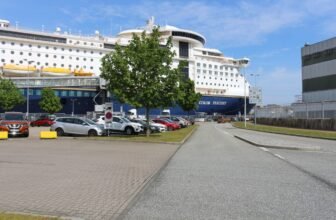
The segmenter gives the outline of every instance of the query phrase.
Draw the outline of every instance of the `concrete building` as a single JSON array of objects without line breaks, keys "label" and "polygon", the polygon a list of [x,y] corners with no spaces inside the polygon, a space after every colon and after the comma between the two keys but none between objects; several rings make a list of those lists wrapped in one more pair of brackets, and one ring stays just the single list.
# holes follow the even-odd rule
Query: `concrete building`
[{"label": "concrete building", "polygon": [[295,103],[294,105],[295,116],[302,118],[336,118],[336,37],[313,44],[305,44],[301,50],[302,62],[302,103]]}]

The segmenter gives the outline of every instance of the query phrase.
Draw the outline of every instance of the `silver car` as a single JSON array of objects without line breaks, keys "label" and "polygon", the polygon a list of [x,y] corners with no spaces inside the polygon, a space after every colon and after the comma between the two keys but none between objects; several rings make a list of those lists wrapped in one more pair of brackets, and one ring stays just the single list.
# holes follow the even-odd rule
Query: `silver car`
[{"label": "silver car", "polygon": [[101,127],[91,120],[83,118],[73,117],[59,117],[61,118],[56,118],[50,129],[52,131],[56,131],[58,136],[62,136],[66,134],[84,135],[93,136],[99,136],[103,135],[104,130]]}]

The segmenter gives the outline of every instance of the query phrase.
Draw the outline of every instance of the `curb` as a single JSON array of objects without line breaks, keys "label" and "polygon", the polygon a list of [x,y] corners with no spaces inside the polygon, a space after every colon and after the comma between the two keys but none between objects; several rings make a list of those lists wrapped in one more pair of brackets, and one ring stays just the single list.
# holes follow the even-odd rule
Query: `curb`
[{"label": "curb", "polygon": [[123,219],[128,212],[134,205],[139,199],[150,185],[154,182],[161,173],[167,166],[171,160],[180,149],[187,140],[194,134],[198,127],[197,125],[190,133],[190,134],[181,141],[180,144],[175,151],[160,168],[156,171],[149,177],[146,179],[144,183],[140,186],[139,187],[128,200],[123,203],[119,208],[120,213],[116,213],[115,220],[119,220]]},{"label": "curb", "polygon": [[315,139],[324,140],[336,141],[336,139],[329,138],[315,137],[301,135],[289,134],[280,133],[267,131],[262,131],[250,129],[245,128],[241,128],[236,126],[231,123],[232,127],[237,128],[235,129],[240,129],[244,130],[253,131],[261,133],[266,133],[275,134],[291,136],[295,137],[299,137]]},{"label": "curb", "polygon": [[318,151],[322,149],[319,147],[296,147],[280,146],[276,146],[260,144],[257,143],[242,137],[238,136],[239,135],[234,135],[234,137],[245,142],[258,147],[262,147],[266,148],[275,149],[294,150],[311,151]]},{"label": "curb", "polygon": [[44,218],[57,218],[61,220],[84,220],[86,219],[75,217],[60,216],[46,215],[33,213],[25,212],[12,212],[8,211],[2,212],[0,210],[0,213],[9,214],[19,215],[28,216]]}]

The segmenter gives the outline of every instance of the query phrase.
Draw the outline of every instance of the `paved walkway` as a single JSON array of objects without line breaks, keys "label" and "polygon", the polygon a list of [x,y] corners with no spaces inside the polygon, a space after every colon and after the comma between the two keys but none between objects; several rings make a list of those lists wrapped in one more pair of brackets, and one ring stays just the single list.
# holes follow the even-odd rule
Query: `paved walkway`
[{"label": "paved walkway", "polygon": [[124,214],[122,219],[137,220],[155,220],[159,219],[168,220],[186,219],[199,220],[248,219],[334,219],[336,214],[336,192],[322,183],[275,156],[258,148],[234,138],[225,130],[212,123],[204,123],[181,149],[177,153],[158,177],[138,198],[136,203]]},{"label": "paved walkway", "polygon": [[261,132],[243,129],[239,129],[234,127],[228,123],[223,124],[217,124],[216,127],[223,129],[227,132],[233,135],[258,145],[262,145],[270,147],[279,148],[310,150],[318,150],[336,152],[336,141],[330,140],[310,138],[293,136],[277,134]]},{"label": "paved walkway", "polygon": [[69,139],[47,140],[38,140],[33,134],[31,138],[15,138],[5,141],[0,141],[0,211],[21,212],[46,215],[74,217],[91,220],[109,220],[117,216],[131,198],[138,190],[167,160],[176,150],[179,145],[134,143],[129,142],[76,140]]}]

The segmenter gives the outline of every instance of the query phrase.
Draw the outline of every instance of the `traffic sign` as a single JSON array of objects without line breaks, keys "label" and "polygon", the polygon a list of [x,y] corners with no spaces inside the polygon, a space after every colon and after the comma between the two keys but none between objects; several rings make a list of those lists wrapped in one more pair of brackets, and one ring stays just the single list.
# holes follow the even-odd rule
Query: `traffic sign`
[{"label": "traffic sign", "polygon": [[112,111],[108,110],[106,111],[105,112],[105,123],[109,123],[113,121],[112,120],[113,116]]}]

